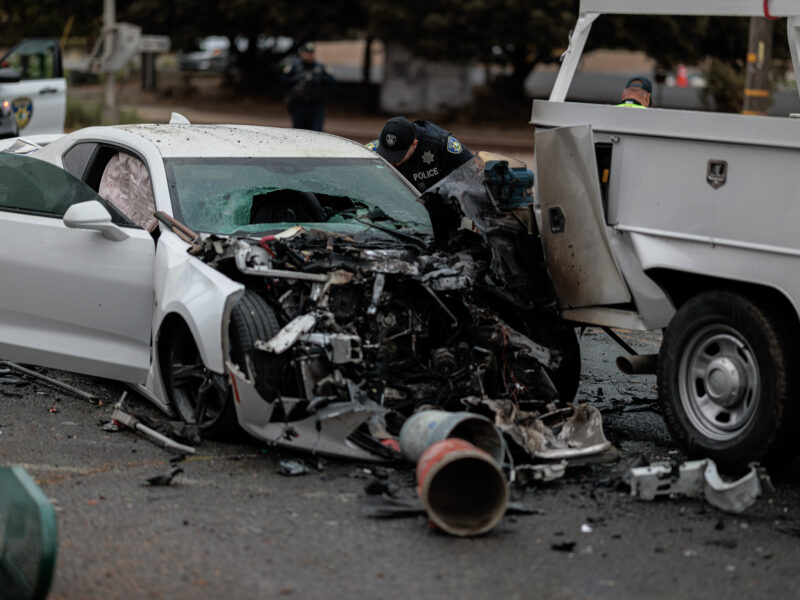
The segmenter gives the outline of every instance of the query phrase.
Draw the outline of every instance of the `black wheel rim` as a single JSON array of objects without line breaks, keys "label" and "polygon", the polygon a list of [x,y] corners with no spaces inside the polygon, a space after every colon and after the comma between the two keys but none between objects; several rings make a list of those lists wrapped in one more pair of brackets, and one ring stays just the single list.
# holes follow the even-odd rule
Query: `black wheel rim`
[{"label": "black wheel rim", "polygon": [[229,401],[230,387],[227,380],[224,376],[209,371],[203,364],[196,346],[189,336],[181,336],[182,339],[174,344],[169,363],[171,392],[175,408],[184,422],[196,424],[203,428],[213,425],[222,415],[225,405]]}]

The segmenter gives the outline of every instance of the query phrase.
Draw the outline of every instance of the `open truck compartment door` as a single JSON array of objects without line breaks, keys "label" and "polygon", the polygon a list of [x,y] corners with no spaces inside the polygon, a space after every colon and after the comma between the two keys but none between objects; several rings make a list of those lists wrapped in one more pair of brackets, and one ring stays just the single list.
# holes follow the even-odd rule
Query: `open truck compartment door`
[{"label": "open truck compartment door", "polygon": [[611,252],[602,203],[592,128],[586,125],[537,131],[535,142],[536,172],[536,197],[541,209],[542,228],[541,235],[548,269],[562,309],[625,304],[631,302],[631,295]]}]

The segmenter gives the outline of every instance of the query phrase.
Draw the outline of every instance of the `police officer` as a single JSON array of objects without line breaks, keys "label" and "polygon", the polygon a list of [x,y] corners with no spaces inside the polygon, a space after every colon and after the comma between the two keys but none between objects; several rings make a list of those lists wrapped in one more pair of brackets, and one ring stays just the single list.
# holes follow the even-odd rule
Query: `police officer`
[{"label": "police officer", "polygon": [[399,172],[422,193],[466,162],[473,158],[473,154],[456,139],[451,133],[428,121],[418,120],[412,123],[403,117],[394,117],[386,122],[378,139],[367,144],[367,148],[373,150],[397,168]]},{"label": "police officer", "polygon": [[652,90],[652,85],[649,79],[644,77],[635,77],[628,82],[622,93],[621,101],[617,106],[641,108],[645,108],[650,107]]},{"label": "police officer", "polygon": [[290,65],[286,67],[281,77],[281,83],[288,87],[287,103],[292,119],[294,128],[322,131],[324,116],[324,94],[325,88],[335,83],[335,79],[324,65],[315,59],[315,45],[312,41],[302,45],[298,50],[299,57]]}]

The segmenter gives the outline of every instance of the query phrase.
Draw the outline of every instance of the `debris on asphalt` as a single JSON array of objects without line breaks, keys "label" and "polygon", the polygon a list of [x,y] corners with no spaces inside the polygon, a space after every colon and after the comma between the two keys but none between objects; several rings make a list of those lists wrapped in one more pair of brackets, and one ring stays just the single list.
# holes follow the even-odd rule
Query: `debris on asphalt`
[{"label": "debris on asphalt", "polygon": [[762,492],[762,482],[771,487],[768,476],[762,468],[753,464],[747,474],[734,481],[724,481],[720,476],[715,462],[709,458],[682,463],[656,462],[648,466],[633,468],[630,472],[631,495],[644,500],[651,500],[658,496],[683,496],[697,498],[704,497],[709,503],[725,512],[737,514],[742,512],[753,505]]},{"label": "debris on asphalt", "polygon": [[557,463],[530,464],[517,466],[512,470],[513,476],[512,481],[520,485],[525,486],[540,482],[550,482],[564,477],[568,464],[565,459]]},{"label": "debris on asphalt", "polygon": [[165,473],[153,477],[147,478],[147,484],[152,487],[167,486],[172,485],[176,476],[183,473],[183,469],[173,464],[171,464]]},{"label": "debris on asphalt", "polygon": [[486,407],[494,413],[496,425],[512,444],[512,448],[525,453],[535,459],[551,461],[567,460],[570,465],[617,461],[620,453],[606,438],[603,431],[602,416],[597,408],[588,404],[582,404],[552,411],[543,415],[519,409],[514,403],[508,400],[479,399],[474,397],[465,400],[469,405]]},{"label": "debris on asphalt", "polygon": [[570,553],[574,551],[577,544],[577,542],[573,541],[553,541],[550,546],[552,550],[561,552],[565,552]]},{"label": "debris on asphalt", "polygon": [[365,493],[371,496],[380,495],[395,496],[400,489],[398,485],[393,483],[387,479],[375,478],[365,486]]},{"label": "debris on asphalt", "polygon": [[[426,514],[425,508],[418,497],[404,496],[397,496],[376,495],[359,497],[358,501],[361,515],[368,518],[383,519],[403,518],[421,516]],[[544,514],[542,510],[521,502],[509,502],[506,511],[506,515],[539,515]]]},{"label": "debris on asphalt", "polygon": [[419,498],[415,497],[396,497],[381,495],[369,495],[358,498],[358,500],[362,516],[378,519],[385,519],[411,517],[425,514],[425,510]]},{"label": "debris on asphalt", "polygon": [[790,524],[780,525],[776,527],[776,530],[784,534],[800,538],[800,522]]},{"label": "debris on asphalt", "polygon": [[301,460],[280,460],[279,465],[278,474],[285,476],[299,476],[309,474],[309,467]]},{"label": "debris on asphalt", "polygon": [[100,419],[97,423],[99,427],[105,431],[112,432],[118,432],[120,429],[119,423],[112,419]]},{"label": "debris on asphalt", "polygon": [[125,399],[127,396],[127,390],[115,405],[111,419],[121,425],[130,428],[143,434],[167,449],[186,454],[196,454],[195,448],[181,444],[145,425],[135,416],[126,412],[123,407]]},{"label": "debris on asphalt", "polygon": [[176,441],[183,444],[190,445],[199,445],[203,442],[200,433],[200,427],[196,424],[191,424],[178,421],[169,421],[166,426],[164,433]]},{"label": "debris on asphalt", "polygon": [[38,372],[9,361],[4,360],[0,360],[0,365],[10,368],[26,375],[40,380],[50,385],[60,388],[86,400],[93,401],[97,401],[97,396],[74,387],[44,375]]}]

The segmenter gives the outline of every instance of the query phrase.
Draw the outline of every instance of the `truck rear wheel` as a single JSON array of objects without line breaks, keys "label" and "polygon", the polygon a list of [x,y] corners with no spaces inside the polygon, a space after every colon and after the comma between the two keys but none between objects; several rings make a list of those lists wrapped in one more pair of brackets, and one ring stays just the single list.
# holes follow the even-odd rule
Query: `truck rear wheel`
[{"label": "truck rear wheel", "polygon": [[665,332],[658,363],[658,390],[664,418],[673,437],[688,455],[713,458],[722,471],[734,472],[742,470],[752,461],[767,457],[771,448],[783,437],[781,425],[788,403],[795,401],[793,379],[788,370],[791,364],[792,347],[785,328],[781,328],[774,317],[745,297],[726,291],[712,291],[694,297],[681,307]]}]

